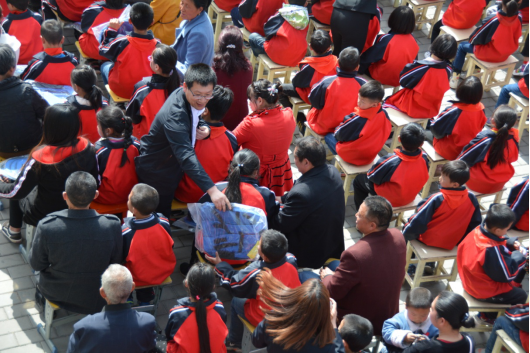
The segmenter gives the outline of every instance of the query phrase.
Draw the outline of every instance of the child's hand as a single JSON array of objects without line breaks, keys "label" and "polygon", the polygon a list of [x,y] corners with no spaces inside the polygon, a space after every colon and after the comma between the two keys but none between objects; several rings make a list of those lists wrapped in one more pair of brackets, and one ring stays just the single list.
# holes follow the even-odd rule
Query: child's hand
[{"label": "child's hand", "polygon": [[320,275],[322,281],[326,276],[330,275],[334,275],[332,274],[336,273],[327,267],[321,268]]},{"label": "child's hand", "polygon": [[113,29],[117,30],[121,27],[122,23],[120,22],[118,18],[114,18],[109,21],[109,28],[113,28]]},{"label": "child's hand", "polygon": [[417,339],[421,337],[421,335],[417,335],[412,333],[413,332],[408,332],[404,339],[404,343],[411,344]]},{"label": "child's hand", "polygon": [[337,305],[335,300],[331,298],[330,299],[330,311],[331,321],[333,328],[337,328]]},{"label": "child's hand", "polygon": [[218,252],[216,252],[216,257],[214,258],[209,256],[205,254],[205,257],[207,261],[215,265],[220,264],[218,263],[222,262],[219,256]]},{"label": "child's hand", "polygon": [[12,180],[3,175],[0,175],[0,181],[5,183],[9,183],[13,182]]}]

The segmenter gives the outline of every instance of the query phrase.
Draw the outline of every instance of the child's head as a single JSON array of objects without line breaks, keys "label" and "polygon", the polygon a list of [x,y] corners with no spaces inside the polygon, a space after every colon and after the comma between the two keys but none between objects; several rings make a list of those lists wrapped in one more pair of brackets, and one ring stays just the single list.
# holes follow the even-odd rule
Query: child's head
[{"label": "child's head", "polygon": [[408,319],[416,325],[420,325],[427,320],[429,315],[430,309],[433,299],[431,292],[427,289],[422,287],[418,287],[411,290],[408,294],[406,298],[406,306]]},{"label": "child's head", "polygon": [[124,7],[125,0],[105,0],[105,2],[108,8],[113,9],[120,9]]},{"label": "child's head", "polygon": [[502,8],[508,17],[514,16],[518,14],[519,10],[519,6],[517,1],[513,0],[502,0]]},{"label": "child's head", "polygon": [[26,11],[29,5],[29,0],[6,0],[8,7],[9,10],[13,12],[14,11]]},{"label": "child's head", "polygon": [[484,220],[487,231],[501,237],[505,235],[515,221],[515,214],[508,205],[504,204],[492,204],[489,209]]},{"label": "child's head", "polygon": [[134,29],[142,31],[147,30],[151,25],[153,23],[154,15],[153,9],[147,4],[142,2],[137,2],[131,7],[130,14],[130,21],[133,25]]},{"label": "child's head", "polygon": [[280,94],[284,91],[280,83],[272,83],[265,79],[260,79],[256,81],[251,83],[247,89],[247,96],[250,101],[250,106],[253,111],[260,109],[265,109],[270,108],[276,105],[279,99]]},{"label": "child's head", "polygon": [[331,44],[331,40],[330,36],[328,32],[321,29],[316,29],[313,33],[310,40],[310,48],[314,51],[316,55],[321,55],[325,53],[330,50]]},{"label": "child's head", "polygon": [[77,137],[81,128],[81,124],[77,109],[70,104],[67,103],[51,105],[46,109],[43,121],[43,136],[39,145],[61,146],[65,147],[74,145],[78,141]]},{"label": "child's head", "polygon": [[447,291],[442,291],[435,299],[432,304],[431,307],[430,319],[432,324],[441,331],[458,331],[461,327],[470,328],[475,326],[474,318],[468,314],[469,308],[467,302],[461,295]]},{"label": "child's head", "polygon": [[410,7],[406,6],[398,6],[390,15],[388,21],[388,25],[392,33],[397,34],[410,34],[414,31],[415,25],[415,16],[413,11]]},{"label": "child's head", "polygon": [[139,183],[134,186],[129,195],[127,205],[129,210],[136,218],[148,216],[154,212],[158,206],[159,200],[159,196],[157,190],[147,184]]},{"label": "child's head", "polygon": [[167,97],[175,90],[180,87],[180,79],[178,73],[176,69],[177,60],[177,56],[176,51],[172,48],[163,44],[159,44],[155,49],[152,54],[151,59],[150,66],[153,72],[159,75],[169,77],[165,87]]},{"label": "child's head", "polygon": [[123,111],[116,106],[108,106],[98,111],[96,115],[98,124],[97,126],[98,132],[102,138],[107,138],[111,137],[115,138],[119,138],[123,137],[123,152],[120,167],[129,161],[127,154],[127,149],[132,143],[132,121],[130,117],[124,115]]},{"label": "child's head", "polygon": [[495,168],[500,163],[506,163],[505,150],[510,134],[510,129],[514,126],[517,119],[517,115],[514,109],[506,105],[500,105],[495,111],[491,120],[497,131],[497,132],[489,150],[489,153],[487,163],[491,169]]},{"label": "child's head", "polygon": [[376,107],[380,104],[385,94],[383,86],[379,81],[374,80],[366,83],[360,88],[358,95],[358,107],[361,109],[367,109],[371,108]]},{"label": "child's head", "polygon": [[430,48],[431,56],[435,56],[441,60],[445,60],[447,61],[453,59],[456,55],[458,45],[454,37],[448,34],[442,34],[437,37],[431,45]]},{"label": "child's head", "polygon": [[265,262],[270,263],[275,263],[283,259],[288,249],[288,242],[286,237],[281,233],[275,230],[270,229],[263,232],[261,236],[260,244],[258,248],[258,252]]},{"label": "child's head", "polygon": [[402,130],[400,134],[399,139],[402,145],[404,150],[410,152],[414,152],[423,145],[425,138],[424,130],[419,124],[415,123],[408,123]]},{"label": "child's head", "polygon": [[466,162],[462,160],[455,160],[447,163],[443,165],[442,169],[442,173],[439,179],[439,183],[442,188],[457,188],[462,186],[469,180],[470,176],[469,168]]},{"label": "child's head", "polygon": [[0,75],[3,79],[11,77],[14,73],[16,66],[16,55],[13,49],[7,44],[0,44]]},{"label": "child's head", "polygon": [[230,164],[229,168],[228,185],[226,189],[226,196],[230,202],[241,203],[242,199],[240,188],[241,176],[244,176],[256,179],[259,177],[260,161],[258,156],[250,149],[244,149],[237,152],[234,156]]},{"label": "child's head", "polygon": [[303,6],[304,8],[307,2],[306,0],[288,0],[289,4],[292,5]]},{"label": "child's head", "polygon": [[96,110],[100,109],[102,106],[102,99],[103,95],[101,89],[96,85],[97,81],[97,75],[94,69],[87,65],[79,65],[71,71],[71,81],[74,91],[81,97],[88,100],[93,108]]},{"label": "child's head", "polygon": [[213,121],[217,122],[222,120],[231,106],[234,98],[233,92],[227,87],[217,85],[214,89],[213,98],[209,100],[206,106],[205,112],[203,114],[203,118],[207,121]]},{"label": "child's head", "polygon": [[353,314],[349,314],[344,316],[338,328],[339,333],[342,338],[346,353],[359,352],[371,343],[373,335],[373,327],[370,321],[361,316]]},{"label": "child's head", "polygon": [[478,77],[474,76],[470,76],[465,78],[458,86],[456,92],[456,96],[459,102],[469,104],[477,104],[481,101],[483,93],[483,87],[482,83]]},{"label": "child's head", "polygon": [[44,48],[56,48],[61,47],[64,41],[63,30],[61,24],[56,20],[47,20],[42,23],[41,28],[41,37],[43,44]]},{"label": "child's head", "polygon": [[360,59],[359,51],[353,47],[346,47],[340,52],[338,62],[339,62],[339,66],[342,71],[349,72],[353,72],[358,70]]}]

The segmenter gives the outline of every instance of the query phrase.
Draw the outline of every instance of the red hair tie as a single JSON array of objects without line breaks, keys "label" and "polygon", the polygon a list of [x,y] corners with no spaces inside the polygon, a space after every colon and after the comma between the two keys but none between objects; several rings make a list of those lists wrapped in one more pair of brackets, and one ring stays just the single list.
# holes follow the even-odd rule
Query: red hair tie
[{"label": "red hair tie", "polygon": [[200,298],[198,294],[196,297],[196,300],[200,300]]}]

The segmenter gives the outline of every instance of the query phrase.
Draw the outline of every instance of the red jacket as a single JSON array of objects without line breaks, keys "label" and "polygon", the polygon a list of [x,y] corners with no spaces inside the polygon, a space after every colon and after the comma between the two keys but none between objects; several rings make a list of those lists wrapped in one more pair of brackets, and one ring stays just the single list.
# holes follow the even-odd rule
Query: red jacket
[{"label": "red jacket", "polygon": [[458,29],[467,29],[473,27],[481,18],[483,11],[487,4],[484,0],[454,0],[449,4],[448,8],[443,15],[442,20],[443,25]]},{"label": "red jacket", "polygon": [[403,151],[401,147],[394,150],[395,154],[380,158],[367,174],[368,180],[374,183],[375,192],[379,195],[384,197],[395,207],[404,206],[414,201],[415,197],[421,190],[427,181],[429,176],[428,171],[428,160],[426,154],[420,149],[414,152]]},{"label": "red jacket", "polygon": [[381,27],[380,29],[381,18],[383,14],[383,9],[379,6],[377,6],[377,11],[376,15],[371,18],[369,25],[368,32],[364,47],[363,48],[362,53],[363,53],[371,47],[374,43],[376,39],[376,38],[379,34]]},{"label": "red jacket", "polygon": [[3,16],[4,18],[8,16],[10,13],[9,9],[8,9],[6,0],[0,0],[0,5],[2,8]]},{"label": "red jacket", "polygon": [[56,11],[58,11],[62,14],[68,19],[72,22],[77,22],[81,21],[83,11],[90,6],[93,0],[43,0],[48,6]]},{"label": "red jacket", "polygon": [[524,70],[524,73],[523,78],[521,78],[518,82],[518,86],[522,94],[528,99],[529,95],[529,65],[527,64]]},{"label": "red jacket", "polygon": [[305,57],[299,64],[300,71],[296,73],[292,81],[294,87],[302,100],[306,103],[311,104],[308,97],[313,86],[327,76],[331,76],[335,75],[338,64],[338,60],[336,56],[334,56],[330,49],[330,51],[322,55],[316,56]]},{"label": "red jacket", "polygon": [[480,299],[490,298],[511,291],[513,287],[510,282],[514,280],[518,273],[525,268],[526,262],[526,255],[514,250],[513,244],[518,238],[499,237],[489,232],[482,226],[478,226],[468,234],[458,247],[457,256],[458,271],[465,291],[475,298]]},{"label": "red jacket", "polygon": [[482,103],[474,104],[467,104],[453,101],[453,105],[447,108],[436,117],[431,120],[431,127],[430,129],[434,136],[433,145],[436,152],[447,160],[455,160],[461,152],[464,147],[483,129],[487,119],[484,112],[484,106]]},{"label": "red jacket", "polygon": [[[97,110],[87,105],[83,105],[78,102],[75,95],[67,97],[67,102],[74,106],[78,112],[81,124],[81,128],[78,136],[82,136],[88,139],[91,143],[95,144],[101,137],[97,129],[97,119],[96,114],[100,109]],[[102,103],[103,107],[107,106],[108,102],[106,98],[102,96]]]},{"label": "red jacket", "polygon": [[265,37],[264,26],[268,19],[276,13],[282,6],[286,2],[283,0],[243,0],[239,6],[239,10],[245,28],[251,33],[256,32]]},{"label": "red jacket", "polygon": [[529,180],[527,175],[523,180],[523,181],[513,187],[510,191],[508,198],[507,203],[515,214],[516,215],[516,219],[512,227],[520,230],[528,232],[529,230]]},{"label": "red jacket", "polygon": [[338,142],[336,146],[336,150],[338,155],[347,162],[356,165],[365,165],[372,162],[384,145],[390,134],[392,126],[385,110],[379,105],[371,109],[362,110],[358,107],[354,107],[354,112],[346,116],[343,121],[337,128],[334,135]]},{"label": "red jacket", "polygon": [[312,130],[318,134],[323,135],[334,132],[335,128],[339,126],[343,120],[345,116],[351,113],[357,105],[358,101],[358,92],[361,86],[368,81],[360,77],[357,77],[357,72],[343,72],[338,66],[336,70],[336,75],[326,77],[312,87],[309,99],[312,107],[307,116],[307,121]]},{"label": "red jacket", "polygon": [[42,51],[43,51],[42,41],[40,37],[40,29],[42,21],[41,15],[28,10],[21,13],[10,13],[5,19],[2,24],[2,26],[5,32],[17,38],[21,44],[20,53],[18,64],[21,65],[27,65],[34,55]]},{"label": "red jacket", "polygon": [[78,61],[73,54],[62,50],[62,48],[54,48],[52,49],[47,49],[35,55],[21,75],[21,79],[25,80],[29,79],[48,84],[71,86],[71,81],[70,77],[73,70],[78,64]]},{"label": "red jacket", "polygon": [[324,24],[329,25],[331,21],[331,18],[333,10],[333,5],[336,0],[318,0],[317,2],[313,2],[313,4],[311,8],[313,16],[320,22]]}]

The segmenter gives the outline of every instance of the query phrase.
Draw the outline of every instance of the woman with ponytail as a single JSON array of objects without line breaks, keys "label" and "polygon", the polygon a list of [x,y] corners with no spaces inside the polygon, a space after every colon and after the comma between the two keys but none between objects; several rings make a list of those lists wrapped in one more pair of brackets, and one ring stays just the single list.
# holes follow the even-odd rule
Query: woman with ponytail
[{"label": "woman with ponytail", "polygon": [[96,85],[97,81],[97,76],[95,71],[92,67],[85,65],[78,65],[71,73],[71,83],[74,90],[77,94],[67,98],[67,102],[71,104],[78,112],[81,127],[78,135],[87,138],[90,142],[94,143],[100,138],[97,127],[96,113],[103,107],[108,105],[108,102],[102,93],[101,89]]},{"label": "woman with ponytail", "polygon": [[155,116],[171,93],[175,90],[180,87],[180,80],[176,69],[177,57],[176,51],[166,45],[159,45],[153,52],[149,58],[151,67],[153,74],[150,78],[146,78],[139,82],[134,87],[134,92],[130,101],[126,109],[126,114],[132,118],[133,126],[133,135],[139,139],[148,133]]},{"label": "woman with ponytail", "polygon": [[99,196],[95,201],[104,204],[115,204],[127,202],[128,196],[134,185],[138,184],[138,179],[136,175],[134,158],[139,155],[140,144],[132,135],[132,121],[130,117],[124,115],[121,109],[115,106],[108,106],[97,113],[98,132],[102,138],[95,143],[101,183],[99,189]]},{"label": "woman with ponytail", "polygon": [[218,279],[213,268],[209,264],[199,263],[192,266],[185,278],[184,285],[187,289],[189,296],[178,300],[177,305],[170,310],[168,322],[165,329],[167,340],[167,353],[187,352],[214,353],[226,352],[225,339],[228,333],[226,325],[226,313],[222,303],[217,297],[214,291]]},{"label": "woman with ponytail", "polygon": [[482,193],[494,193],[502,190],[506,182],[511,179],[515,172],[514,168],[511,163],[517,161],[519,150],[519,137],[518,130],[513,128],[517,118],[516,112],[507,105],[501,105],[495,111],[492,118],[492,122],[493,126],[492,130],[485,130],[480,132],[462,151],[457,159],[464,160],[468,165],[470,169],[470,179],[466,184],[471,190]]}]

